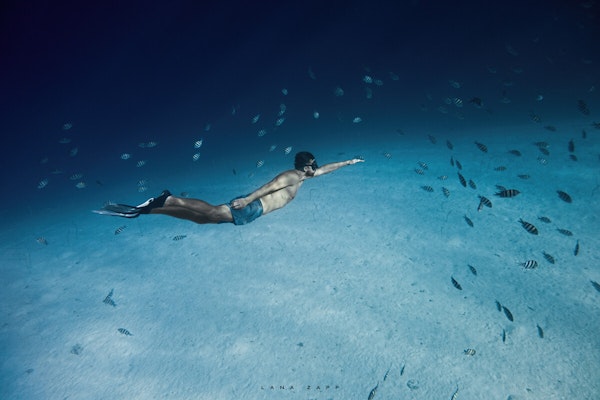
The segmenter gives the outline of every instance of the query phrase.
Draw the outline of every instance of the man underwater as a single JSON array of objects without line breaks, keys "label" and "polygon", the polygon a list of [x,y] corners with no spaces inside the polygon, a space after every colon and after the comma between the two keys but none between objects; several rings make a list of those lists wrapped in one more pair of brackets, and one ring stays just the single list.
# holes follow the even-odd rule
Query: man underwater
[{"label": "man underwater", "polygon": [[133,218],[137,217],[141,214],[161,214],[188,220],[199,224],[218,223],[228,222],[237,225],[243,225],[251,222],[261,216],[283,207],[294,199],[298,190],[305,180],[332,172],[342,167],[365,161],[359,157],[345,161],[330,163],[319,167],[314,156],[310,153],[304,151],[296,154],[295,158],[294,169],[282,172],[269,182],[250,194],[233,199],[229,204],[212,205],[202,200],[174,196],[168,190],[164,190],[158,197],[152,198],[137,206],[109,203],[99,210],[93,211],[99,214]]}]

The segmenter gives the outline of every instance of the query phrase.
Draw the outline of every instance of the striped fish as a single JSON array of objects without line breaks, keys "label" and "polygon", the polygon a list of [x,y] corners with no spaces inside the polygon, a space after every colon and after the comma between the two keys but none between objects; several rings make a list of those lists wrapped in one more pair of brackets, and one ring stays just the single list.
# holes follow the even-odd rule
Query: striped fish
[{"label": "striped fish", "polygon": [[538,229],[532,224],[521,219],[519,219],[519,221],[525,230],[529,233],[534,235],[538,235]]},{"label": "striped fish", "polygon": [[451,281],[454,287],[459,290],[462,290],[462,286],[452,277],[451,276]]},{"label": "striped fish", "polygon": [[573,234],[570,230],[559,228],[557,228],[557,231],[562,234],[566,236],[573,236]]},{"label": "striped fish", "polygon": [[112,298],[112,297],[114,290],[115,289],[111,289],[111,290],[108,295],[107,295],[103,301],[103,303],[104,303],[113,307],[116,307],[116,304]]},{"label": "striped fish", "polygon": [[462,174],[458,173],[457,172],[459,180],[462,186],[464,187],[468,186],[467,185],[466,179],[463,176]]},{"label": "striped fish", "polygon": [[467,348],[469,349],[465,349],[464,352],[465,355],[472,356],[476,354],[476,350],[471,348]]},{"label": "striped fish", "polygon": [[177,235],[172,238],[173,241],[178,241],[183,239],[187,237],[187,235]]},{"label": "striped fish", "polygon": [[600,284],[598,282],[590,280],[590,281],[592,285],[596,290],[600,292]]},{"label": "striped fish", "polygon": [[495,193],[495,195],[504,198],[511,198],[517,196],[521,192],[515,189],[503,189]]},{"label": "striped fish", "polygon": [[492,202],[487,198],[483,196],[480,195],[478,196],[480,200],[477,210],[477,211],[481,211],[484,205],[485,206],[489,208],[492,208]]},{"label": "striped fish", "polygon": [[560,199],[568,203],[572,203],[572,199],[570,195],[567,193],[561,190],[557,190],[557,193]]},{"label": "striped fish", "polygon": [[133,336],[127,329],[123,328],[118,328],[117,331],[122,334],[126,336]]},{"label": "striped fish", "polygon": [[450,191],[446,187],[442,187],[442,191],[444,195],[444,196],[448,198],[450,195]]},{"label": "striped fish", "polygon": [[543,255],[544,257],[549,263],[554,264],[555,264],[555,258],[551,255],[543,251]]},{"label": "striped fish", "polygon": [[457,159],[455,162],[458,169],[461,170],[462,170],[462,165]]},{"label": "striped fish", "polygon": [[526,262],[522,263],[519,264],[526,269],[533,269],[537,268],[538,264],[539,263],[535,260],[527,260]]},{"label": "striped fish", "polygon": [[539,220],[545,223],[551,223],[551,221],[548,217],[542,216],[543,217],[538,217]]},{"label": "striped fish", "polygon": [[472,179],[469,179],[468,183],[469,185],[472,189],[476,189],[477,187],[475,183]]},{"label": "striped fish", "polygon": [[117,235],[124,231],[125,230],[127,226],[125,225],[119,227],[115,230],[114,234]]},{"label": "striped fish", "polygon": [[434,191],[433,187],[432,187],[428,185],[423,185],[425,186],[421,186],[422,189],[427,192],[434,192]]},{"label": "striped fish", "polygon": [[473,222],[470,218],[465,215],[464,218],[465,221],[470,227],[474,227],[474,223]]},{"label": "striped fish", "polygon": [[482,143],[476,141],[474,142],[478,149],[485,153],[489,152],[488,151],[488,149],[486,145]]},{"label": "striped fish", "polygon": [[574,256],[577,256],[579,254],[580,248],[579,241],[577,240],[574,250]]},{"label": "striped fish", "polygon": [[477,276],[477,271],[475,267],[469,264],[468,265],[468,266],[470,270],[473,275]]}]

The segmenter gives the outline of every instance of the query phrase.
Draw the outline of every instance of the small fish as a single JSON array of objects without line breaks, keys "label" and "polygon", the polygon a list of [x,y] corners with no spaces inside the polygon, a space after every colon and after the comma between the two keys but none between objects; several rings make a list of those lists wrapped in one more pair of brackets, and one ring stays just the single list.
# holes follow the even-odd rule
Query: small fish
[{"label": "small fish", "polygon": [[284,154],[288,155],[286,154],[288,154],[292,151],[292,147],[290,146],[286,147],[284,150]]},{"label": "small fish", "polygon": [[452,150],[454,147],[454,145],[448,140],[447,139],[446,144],[448,149]]},{"label": "small fish", "polygon": [[192,158],[194,162],[198,161],[200,158],[200,153],[195,153]]},{"label": "small fish", "polygon": [[555,264],[555,258],[551,255],[543,251],[543,255],[544,257],[549,263],[554,264]]},{"label": "small fish", "polygon": [[123,160],[127,160],[131,158],[131,154],[127,153],[122,153],[124,154],[121,154],[120,158]]},{"label": "small fish", "polygon": [[254,124],[258,122],[260,118],[261,114],[258,114],[256,115],[252,118],[251,123]]},{"label": "small fish", "polygon": [[517,156],[521,156],[522,154],[519,150],[513,149],[514,150],[511,150],[507,153]]},{"label": "small fish", "polygon": [[388,152],[384,152],[383,154],[386,159],[390,159],[392,158],[392,154]]},{"label": "small fish", "polygon": [[537,228],[532,224],[521,219],[519,219],[519,221],[525,230],[529,233],[534,235],[538,235],[539,233]]},{"label": "small fish", "polygon": [[48,245],[48,242],[45,237],[39,237],[35,240],[40,244],[45,245]]},{"label": "small fish", "polygon": [[504,198],[511,198],[517,196],[521,192],[515,189],[504,189],[495,193],[495,195]]},{"label": "small fish", "polygon": [[492,208],[492,202],[487,198],[483,196],[480,195],[478,196],[480,200],[477,210],[477,211],[481,211],[484,205],[485,206],[489,208]]},{"label": "small fish", "polygon": [[446,187],[442,187],[442,191],[444,195],[444,196],[448,198],[450,195],[450,191]]},{"label": "small fish", "polygon": [[441,175],[436,178],[443,181],[448,179],[448,176],[446,175]]},{"label": "small fish", "polygon": [[572,153],[575,151],[575,145],[573,139],[571,139],[568,144],[568,150],[571,154]]},{"label": "small fish", "polygon": [[455,166],[455,162],[453,157],[451,155],[450,161],[450,165],[454,167]]},{"label": "small fish", "polygon": [[578,162],[578,159],[576,155],[572,154],[570,154],[569,157],[571,160],[576,162],[577,160]]},{"label": "small fish", "polygon": [[405,367],[405,365],[402,365],[401,369],[400,370],[400,375],[401,377],[404,373]]},{"label": "small fish", "polygon": [[373,400],[377,391],[379,384],[379,382],[370,392],[368,396],[368,400]]},{"label": "small fish", "polygon": [[40,181],[37,186],[38,189],[42,189],[46,187],[48,184],[48,179],[44,179]]},{"label": "small fish", "polygon": [[462,186],[465,187],[467,186],[467,183],[465,179],[462,174],[458,173],[457,172],[459,180]]},{"label": "small fish", "polygon": [[285,117],[282,117],[278,118],[275,122],[275,126],[279,127],[280,126],[285,122]]},{"label": "small fish", "polygon": [[548,149],[544,147],[540,147],[539,150],[543,155],[548,156],[550,155],[550,153]]},{"label": "small fish", "polygon": [[465,215],[464,218],[465,221],[470,227],[474,227],[474,223],[473,222],[470,218]]},{"label": "small fish", "polygon": [[450,400],[457,400],[458,396],[459,389],[457,385],[457,387],[455,391],[452,395]]},{"label": "small fish", "polygon": [[115,230],[114,234],[117,235],[124,231],[125,230],[127,226],[125,225],[119,227]]},{"label": "small fish", "polygon": [[424,170],[428,170],[429,168],[428,169],[428,164],[424,162],[420,161],[418,161],[418,165]]},{"label": "small fish", "polygon": [[451,276],[451,281],[454,287],[459,290],[462,290],[462,286],[452,277]]},{"label": "small fish", "polygon": [[73,124],[71,123],[65,123],[64,125],[63,123],[62,129],[65,130],[70,130],[73,126]]},{"label": "small fish", "polygon": [[560,199],[568,203],[572,203],[572,199],[570,195],[567,193],[561,190],[557,190],[557,193]]},{"label": "small fish", "polygon": [[197,149],[201,148],[203,144],[203,139],[200,139],[194,142],[194,148]]},{"label": "small fish", "polygon": [[146,162],[145,160],[141,160],[136,163],[136,167],[140,168],[144,166],[145,164],[146,166]]},{"label": "small fish", "polygon": [[126,336],[133,336],[127,329],[123,328],[118,328],[117,331],[122,334]]},{"label": "small fish", "polygon": [[187,235],[177,235],[172,238],[173,241],[178,241],[183,239],[187,237]]},{"label": "small fish", "polygon": [[265,160],[258,160],[256,163],[256,167],[259,168],[263,166],[265,162],[263,161]]},{"label": "small fish", "polygon": [[477,276],[477,271],[475,267],[469,264],[468,265],[468,266],[470,270],[473,275]]},{"label": "small fish", "polygon": [[467,348],[469,349],[465,349],[464,352],[465,355],[472,356],[476,354],[476,350],[475,349]]},{"label": "small fish", "polygon": [[522,263],[519,264],[526,269],[533,269],[537,268],[538,264],[539,263],[535,260],[527,260],[526,262]]},{"label": "small fish", "polygon": [[580,248],[579,241],[577,240],[574,250],[574,256],[577,256],[579,254]]},{"label": "small fish", "polygon": [[586,103],[582,100],[578,100],[577,106],[579,111],[583,114],[587,116],[590,115],[590,111]]},{"label": "small fish", "polygon": [[103,301],[103,303],[104,303],[113,307],[116,307],[116,304],[112,298],[114,291],[114,289],[111,289],[111,290],[108,295],[107,295]]},{"label": "small fish", "polygon": [[423,185],[425,186],[421,186],[422,189],[427,192],[434,192],[434,191],[433,187],[432,187],[428,185]]},{"label": "small fish", "polygon": [[459,170],[462,170],[462,164],[457,160],[455,160],[456,165]]},{"label": "small fish", "polygon": [[507,167],[505,166],[499,166],[494,168],[495,171],[499,171],[499,172],[507,170]]},{"label": "small fish", "polygon": [[267,133],[268,132],[264,129],[260,129],[257,134],[258,137],[262,137],[266,135]]},{"label": "small fish", "polygon": [[473,188],[471,189],[476,189],[477,187],[475,183],[472,179],[468,179],[470,180],[468,181],[469,187]]},{"label": "small fish", "polygon": [[475,141],[475,145],[477,146],[479,150],[485,153],[489,152],[488,151],[488,147],[485,144]]},{"label": "small fish", "polygon": [[557,231],[562,234],[566,236],[573,236],[573,234],[570,230],[559,228],[557,228]]},{"label": "small fish", "polygon": [[506,332],[503,328],[502,335],[502,342],[505,343],[506,339]]},{"label": "small fish", "polygon": [[548,160],[542,157],[537,157],[538,162],[542,165],[546,165],[548,164]]},{"label": "small fish", "polygon": [[543,329],[539,326],[539,324],[536,325],[537,329],[538,335],[540,338],[544,338],[544,333]]},{"label": "small fish", "polygon": [[429,141],[433,144],[436,144],[437,142],[437,141],[436,137],[432,136],[433,135],[428,135],[428,137]]},{"label": "small fish", "polygon": [[499,312],[502,311],[502,307],[501,303],[496,300],[495,302],[497,309]]},{"label": "small fish", "polygon": [[530,179],[530,175],[526,174],[520,174],[516,176],[520,177],[518,178],[525,180]]},{"label": "small fish", "polygon": [[424,175],[425,174],[424,170],[419,168],[416,168],[414,169],[415,173],[416,173],[420,175]]},{"label": "small fish", "polygon": [[502,308],[504,312],[505,315],[509,321],[513,322],[514,320],[513,316],[509,309],[504,306],[502,306]]},{"label": "small fish", "polygon": [[538,217],[538,221],[539,220],[545,223],[551,223],[551,222],[550,218],[549,218],[545,216],[540,216],[542,217]]},{"label": "small fish", "polygon": [[81,181],[77,183],[76,182],[75,187],[79,189],[83,189],[87,187],[87,184],[85,182]]},{"label": "small fish", "polygon": [[77,173],[73,174],[68,178],[73,181],[78,180],[80,180],[83,176],[84,175],[80,173]]},{"label": "small fish", "polygon": [[600,284],[598,282],[591,280],[590,281],[592,285],[596,290],[600,292]]},{"label": "small fish", "polygon": [[362,123],[362,118],[360,117],[356,117],[354,118],[353,118],[352,122],[356,124],[360,123],[361,121]]},{"label": "small fish", "polygon": [[474,104],[477,108],[481,108],[483,106],[483,102],[481,98],[477,97],[473,97],[473,98],[469,100],[469,103]]},{"label": "small fish", "polygon": [[556,132],[557,130],[557,128],[555,126],[551,125],[547,125],[543,127],[545,128],[543,129],[545,129],[552,132]]}]

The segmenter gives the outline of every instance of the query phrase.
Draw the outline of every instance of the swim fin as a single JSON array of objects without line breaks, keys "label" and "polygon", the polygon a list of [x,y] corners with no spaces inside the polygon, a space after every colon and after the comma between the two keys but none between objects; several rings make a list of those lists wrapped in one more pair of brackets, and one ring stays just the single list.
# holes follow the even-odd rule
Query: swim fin
[{"label": "swim fin", "polygon": [[105,205],[105,206],[98,210],[93,210],[93,212],[99,214],[103,215],[118,216],[128,218],[134,218],[139,216],[142,210],[138,207],[121,204],[109,203]]}]

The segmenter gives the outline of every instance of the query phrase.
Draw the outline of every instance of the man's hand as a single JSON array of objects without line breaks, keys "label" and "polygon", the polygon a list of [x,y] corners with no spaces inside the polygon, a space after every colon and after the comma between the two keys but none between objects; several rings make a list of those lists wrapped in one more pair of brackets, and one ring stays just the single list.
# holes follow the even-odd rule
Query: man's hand
[{"label": "man's hand", "polygon": [[248,203],[245,198],[240,198],[232,201],[230,204],[233,209],[241,209],[245,207]]}]

